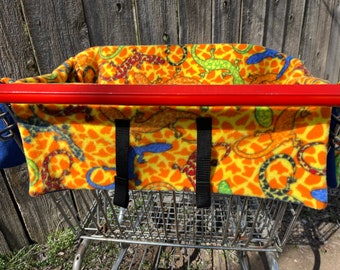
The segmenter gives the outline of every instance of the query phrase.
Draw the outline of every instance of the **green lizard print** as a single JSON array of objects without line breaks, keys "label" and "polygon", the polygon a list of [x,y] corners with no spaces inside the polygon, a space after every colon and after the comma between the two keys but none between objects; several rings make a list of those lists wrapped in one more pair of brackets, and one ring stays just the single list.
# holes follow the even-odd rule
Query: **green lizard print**
[{"label": "green lizard print", "polygon": [[98,52],[101,58],[105,59],[106,60],[112,59],[113,58],[117,56],[124,48],[124,46],[119,46],[116,51],[109,55],[104,54],[103,51],[103,47],[99,47]]},{"label": "green lizard print", "polygon": [[248,53],[253,47],[252,43],[251,45],[250,43],[245,49],[241,50],[239,49],[235,46],[234,45],[232,46],[233,48],[237,53],[244,54]]},{"label": "green lizard print", "polygon": [[196,51],[197,45],[193,45],[191,50],[192,58],[201,66],[205,69],[205,72],[201,74],[201,77],[203,77],[213,70],[224,70],[225,72],[221,73],[223,77],[227,75],[229,75],[233,77],[233,84],[244,84],[244,81],[241,76],[239,72],[239,68],[236,64],[232,64],[229,60],[223,59],[216,59],[214,53],[215,49],[213,47],[210,51],[211,57],[208,59],[204,60],[199,57],[196,53]]}]

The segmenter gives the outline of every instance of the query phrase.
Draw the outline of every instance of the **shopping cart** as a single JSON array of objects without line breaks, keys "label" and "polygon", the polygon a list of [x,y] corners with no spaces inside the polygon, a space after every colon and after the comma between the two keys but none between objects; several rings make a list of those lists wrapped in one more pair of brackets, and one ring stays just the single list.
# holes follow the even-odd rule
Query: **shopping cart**
[{"label": "shopping cart", "polygon": [[[249,268],[246,252],[265,252],[271,269],[278,269],[277,255],[286,243],[304,204],[319,209],[326,207],[325,156],[331,106],[340,106],[339,87],[309,76],[301,61],[267,48],[249,44],[191,44],[183,46],[111,46],[90,48],[67,60],[50,74],[20,80],[13,85],[9,79],[1,79],[0,103],[11,103],[23,135],[23,143],[30,173],[30,195],[38,195],[53,191],[59,192],[50,193],[66,221],[81,240],[74,262],[74,269],[80,269],[87,249],[91,241],[105,241],[117,243],[122,250],[112,268],[142,269],[149,252],[153,254],[152,268],[176,268],[175,258],[179,250],[212,250],[237,251],[243,269]],[[170,263],[164,266],[162,253],[171,249]],[[274,189],[266,178],[274,174]],[[63,189],[91,188],[70,193]],[[189,268],[193,256],[186,256],[186,264]],[[241,160],[242,171],[233,166]],[[109,149],[97,148],[95,144],[104,145]],[[144,155],[145,146],[151,155]],[[295,191],[289,188],[295,182]],[[309,110],[300,110],[305,105]]]},{"label": "shopping cart", "polygon": [[[232,195],[212,194],[210,208],[196,208],[196,194],[192,192],[160,191],[143,191],[133,190],[129,191],[130,202],[127,209],[114,205],[114,191],[110,190],[76,191],[78,208],[70,204],[68,191],[50,193],[56,205],[70,227],[81,241],[74,262],[73,269],[80,269],[85,252],[91,241],[108,241],[120,244],[121,251],[112,269],[118,269],[122,263],[130,269],[134,269],[138,265],[131,256],[126,263],[125,257],[131,245],[137,250],[158,247],[153,263],[153,269],[160,267],[162,251],[167,248],[175,249],[234,250],[238,252],[240,263],[243,269],[249,269],[246,252],[265,252],[270,269],[278,269],[277,256],[287,241],[303,207],[301,204],[294,204],[277,200]],[[254,86],[241,89],[236,87],[230,92],[224,94],[224,100],[228,100],[228,105],[267,105],[273,102],[277,105],[340,105],[340,97],[337,93],[338,86],[332,85],[318,86],[319,91],[313,91],[313,95],[303,86],[289,86],[271,87],[270,96],[266,86]],[[89,103],[105,103],[118,102],[122,104],[128,103],[132,100],[149,104],[156,102],[149,98],[156,94],[167,96],[166,104],[186,102],[208,102],[217,106],[224,102],[214,89],[205,94],[183,87],[180,100],[173,90],[175,86],[163,87],[160,93],[158,89],[146,88],[142,91],[126,91],[127,86],[116,87],[115,92],[107,94],[107,89],[96,89],[88,85],[82,100]],[[39,85],[32,86],[20,85],[13,94],[13,88],[4,84],[2,90],[7,102],[20,102],[45,103],[57,96],[68,103],[74,103],[78,94],[67,85],[58,88],[58,93],[53,91],[53,86]],[[11,138],[15,135],[8,127],[2,141]],[[7,111],[1,114],[2,120],[6,114],[11,114],[11,109],[7,106]],[[331,136],[335,137],[340,133],[337,127]],[[190,255],[187,259],[188,269],[190,266]],[[300,90],[293,92],[291,87]],[[331,146],[338,142],[332,140]],[[282,95],[281,99],[273,98]],[[142,259],[147,255],[145,250]]]}]

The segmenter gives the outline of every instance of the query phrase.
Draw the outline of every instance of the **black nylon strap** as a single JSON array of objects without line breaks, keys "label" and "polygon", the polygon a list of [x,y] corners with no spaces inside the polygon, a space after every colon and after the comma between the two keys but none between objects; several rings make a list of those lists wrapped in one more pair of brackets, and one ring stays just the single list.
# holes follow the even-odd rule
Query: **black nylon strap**
[{"label": "black nylon strap", "polygon": [[211,159],[212,133],[212,118],[196,118],[197,132],[197,150],[196,173],[196,204],[197,208],[203,208],[210,207],[211,203],[210,173]]},{"label": "black nylon strap", "polygon": [[116,168],[115,185],[114,204],[121,207],[127,208],[129,202],[128,177],[128,155],[130,143],[129,138],[130,125],[130,121],[125,119],[115,119],[116,135],[116,139],[115,137],[116,145]]}]

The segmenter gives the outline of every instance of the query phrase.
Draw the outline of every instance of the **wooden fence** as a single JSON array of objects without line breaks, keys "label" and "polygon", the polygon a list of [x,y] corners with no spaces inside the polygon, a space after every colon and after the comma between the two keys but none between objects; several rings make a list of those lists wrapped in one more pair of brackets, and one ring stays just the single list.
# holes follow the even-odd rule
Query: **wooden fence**
[{"label": "wooden fence", "polygon": [[[165,1],[135,0],[0,0],[0,77],[10,77],[15,79],[49,72],[69,57],[91,46],[99,45],[144,44],[164,44],[164,36],[168,37],[167,42],[174,44],[199,43],[250,43],[263,45],[302,59],[313,75],[329,80],[333,83],[339,82],[340,62],[340,0],[241,0],[237,1],[227,0],[169,0]],[[47,234],[64,223],[49,194],[34,199],[28,196],[28,181],[26,165],[0,171],[0,254],[26,245],[32,242],[44,242]]]}]

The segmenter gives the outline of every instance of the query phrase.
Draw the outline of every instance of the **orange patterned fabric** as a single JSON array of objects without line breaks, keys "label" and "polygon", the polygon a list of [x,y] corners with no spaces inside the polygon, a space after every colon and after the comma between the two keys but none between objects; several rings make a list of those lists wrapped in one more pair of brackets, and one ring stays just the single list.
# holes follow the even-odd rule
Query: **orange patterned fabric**
[{"label": "orange patterned fabric", "polygon": [[[327,202],[326,163],[330,108],[324,107],[246,107],[218,106],[206,107],[192,106],[186,107],[82,105],[44,105],[12,104],[17,117],[30,174],[30,194],[34,196],[55,190],[87,188],[113,189],[116,171],[114,119],[130,119],[129,185],[131,189],[149,189],[195,191],[196,181],[196,164],[197,134],[195,121],[197,117],[212,117],[211,191],[219,193],[263,197],[304,204],[317,209],[325,208]],[[300,60],[261,46],[238,44],[203,44],[180,46],[112,46],[91,48],[67,60],[50,74],[19,80],[15,83],[56,83],[147,84],[304,84],[327,83],[321,80],[310,76]],[[14,83],[9,79],[1,79],[6,83]]]}]

